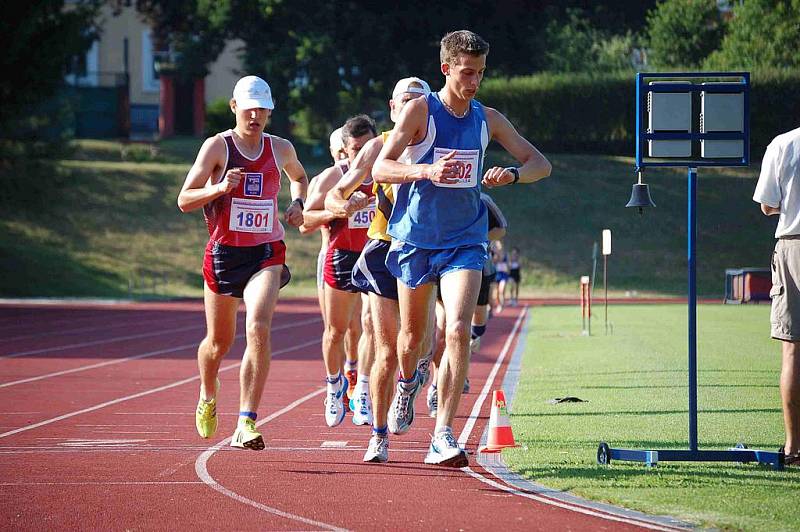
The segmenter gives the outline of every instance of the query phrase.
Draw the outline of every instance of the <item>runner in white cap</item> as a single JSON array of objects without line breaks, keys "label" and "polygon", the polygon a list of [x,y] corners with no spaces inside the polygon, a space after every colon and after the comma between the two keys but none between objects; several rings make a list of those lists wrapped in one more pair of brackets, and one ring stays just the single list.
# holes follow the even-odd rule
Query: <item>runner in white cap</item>
[{"label": "runner in white cap", "polygon": [[246,76],[236,83],[229,105],[236,118],[235,128],[215,135],[204,142],[178,196],[178,205],[181,211],[188,212],[202,207],[210,235],[203,266],[204,288],[207,333],[199,347],[200,396],[196,413],[196,428],[202,438],[213,438],[218,426],[216,399],[219,387],[217,376],[221,362],[235,340],[237,310],[243,298],[246,310],[246,346],[240,370],[240,405],[239,420],[231,442],[231,446],[259,450],[264,448],[263,438],[255,428],[256,414],[268,373],[271,355],[271,322],[280,287],[287,283],[290,276],[285,264],[284,229],[279,220],[278,192],[281,185],[281,170],[289,177],[292,200],[284,214],[285,222],[296,227],[303,223],[303,202],[308,184],[306,174],[291,143],[285,139],[264,133],[274,106],[270,88],[264,80],[255,76]]},{"label": "runner in white cap", "polygon": [[[353,269],[352,279],[355,286],[368,294],[375,340],[376,358],[370,374],[370,393],[373,404],[373,429],[364,462],[386,462],[388,458],[388,431],[401,435],[408,430],[413,419],[413,400],[410,405],[410,417],[408,411],[409,404],[405,403],[390,410],[390,403],[393,381],[398,369],[398,361],[396,349],[399,315],[397,299],[397,281],[386,268],[385,259],[391,243],[391,238],[387,232],[387,223],[393,207],[394,191],[392,185],[375,185],[373,191],[377,198],[377,209],[368,231],[369,240]],[[370,182],[372,165],[391,131],[387,131],[365,144],[348,172],[328,194],[325,203],[326,209],[341,216],[348,216],[357,211],[363,199],[358,191],[364,182]],[[428,84],[419,78],[410,77],[399,80],[395,86],[389,104],[391,120],[395,121],[403,107],[413,99],[426,96],[430,91]],[[410,148],[404,154],[411,158],[415,157],[415,151]],[[417,370],[422,373],[427,371],[427,362]]]}]

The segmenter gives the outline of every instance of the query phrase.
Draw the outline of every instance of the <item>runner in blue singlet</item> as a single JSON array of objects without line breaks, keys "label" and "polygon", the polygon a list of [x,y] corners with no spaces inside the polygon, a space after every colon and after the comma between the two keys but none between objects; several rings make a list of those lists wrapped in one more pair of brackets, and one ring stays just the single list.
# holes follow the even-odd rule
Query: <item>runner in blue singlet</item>
[{"label": "runner in blue singlet", "polygon": [[[441,41],[440,58],[446,86],[438,93],[411,101],[404,108],[392,133],[382,148],[373,170],[375,181],[398,184],[388,232],[394,240],[386,260],[387,269],[400,280],[398,290],[401,321],[397,348],[403,380],[400,384],[407,401],[413,401],[421,386],[416,371],[416,354],[430,317],[437,279],[441,286],[446,317],[447,331],[442,368],[438,376],[439,406],[435,431],[425,463],[464,467],[468,460],[451,431],[469,361],[470,321],[476,304],[487,247],[487,211],[480,199],[481,185],[491,187],[518,183],[531,183],[549,175],[551,166],[544,156],[518,133],[502,114],[473,100],[482,80],[489,46],[482,38],[469,30],[450,32]],[[483,172],[484,151],[491,140],[496,140],[522,165],[517,168],[493,167]],[[409,145],[426,147],[421,158],[408,161],[399,157]]]}]

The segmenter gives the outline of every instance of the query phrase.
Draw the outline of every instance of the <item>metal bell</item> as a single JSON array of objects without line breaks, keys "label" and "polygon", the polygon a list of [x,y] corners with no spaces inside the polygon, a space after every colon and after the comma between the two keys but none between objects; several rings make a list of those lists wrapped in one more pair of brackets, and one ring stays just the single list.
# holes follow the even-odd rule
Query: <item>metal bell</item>
[{"label": "metal bell", "polygon": [[644,207],[655,207],[655,204],[651,198],[648,185],[643,183],[637,183],[633,185],[630,199],[626,206],[627,207],[637,207],[639,214],[642,214]]}]

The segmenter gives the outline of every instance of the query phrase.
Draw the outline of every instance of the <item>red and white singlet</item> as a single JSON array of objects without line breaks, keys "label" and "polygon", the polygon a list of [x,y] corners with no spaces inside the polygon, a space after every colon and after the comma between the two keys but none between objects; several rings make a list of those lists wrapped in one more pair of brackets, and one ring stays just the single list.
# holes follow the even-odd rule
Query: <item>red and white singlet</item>
[{"label": "red and white singlet", "polygon": [[228,170],[234,168],[242,168],[243,177],[237,188],[230,193],[221,196],[204,206],[204,215],[211,240],[225,245],[241,247],[258,245],[281,240],[284,236],[284,229],[279,219],[278,204],[278,193],[280,189],[280,171],[275,160],[271,136],[264,133],[262,139],[262,147],[259,155],[255,159],[251,159],[242,154],[236,145],[232,129],[219,134],[225,142],[227,153],[227,162],[216,182],[220,182]]},{"label": "red and white singlet", "polygon": [[[368,239],[367,233],[372,220],[375,216],[376,208],[372,179],[363,183],[356,190],[366,194],[370,199],[368,206],[358,211],[347,218],[337,218],[329,223],[330,234],[329,249],[338,249],[359,252],[364,248]],[[349,167],[338,164],[342,170],[343,176]]]}]

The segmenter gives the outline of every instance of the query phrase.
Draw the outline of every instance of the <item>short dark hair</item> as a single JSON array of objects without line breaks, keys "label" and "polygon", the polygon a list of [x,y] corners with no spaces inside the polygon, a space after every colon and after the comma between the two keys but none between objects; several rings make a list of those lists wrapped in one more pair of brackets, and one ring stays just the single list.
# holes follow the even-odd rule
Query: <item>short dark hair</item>
[{"label": "short dark hair", "polygon": [[446,34],[442,39],[440,45],[440,57],[441,63],[452,64],[456,59],[458,55],[462,53],[477,57],[487,55],[489,51],[489,44],[485,40],[475,33],[469,30],[458,30]]},{"label": "short dark hair", "polygon": [[347,120],[342,128],[342,140],[345,145],[350,138],[355,138],[363,136],[369,133],[376,135],[377,133],[377,129],[374,120],[365,114],[361,114],[352,117]]}]

